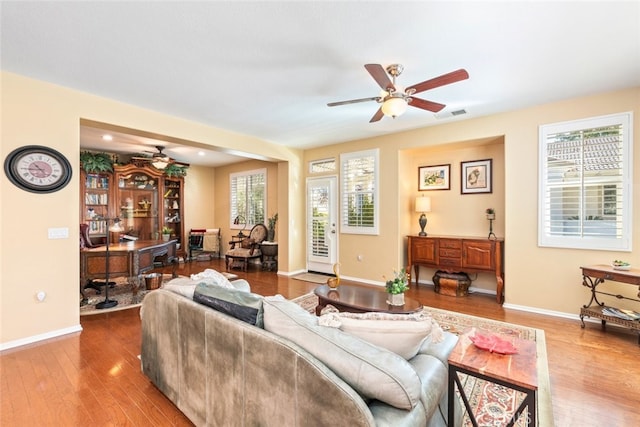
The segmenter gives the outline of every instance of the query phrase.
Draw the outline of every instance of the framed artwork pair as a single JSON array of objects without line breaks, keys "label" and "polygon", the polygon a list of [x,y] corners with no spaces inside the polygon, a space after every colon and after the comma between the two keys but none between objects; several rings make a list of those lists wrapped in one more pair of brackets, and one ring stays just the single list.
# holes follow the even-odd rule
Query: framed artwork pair
[{"label": "framed artwork pair", "polygon": [[[466,161],[461,162],[461,194],[492,193],[492,159],[482,159],[484,160]],[[450,164],[441,164],[443,165],[423,166],[418,168],[418,191],[443,190],[450,190]]]}]

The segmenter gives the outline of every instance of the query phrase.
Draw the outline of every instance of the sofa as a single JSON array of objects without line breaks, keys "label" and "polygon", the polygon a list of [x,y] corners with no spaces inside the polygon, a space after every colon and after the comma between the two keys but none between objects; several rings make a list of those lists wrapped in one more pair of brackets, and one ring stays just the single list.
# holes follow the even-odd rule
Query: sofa
[{"label": "sofa", "polygon": [[[457,336],[445,332],[442,342],[425,339],[416,355],[409,360],[336,329],[318,326],[315,316],[306,312],[296,304],[282,299],[264,297],[262,318],[254,325],[195,301],[187,296],[162,288],[147,294],[141,308],[142,330],[142,371],[161,392],[166,395],[196,426],[446,426],[447,402],[447,373],[446,360],[457,340]],[[295,328],[304,323],[309,325],[306,334],[321,332],[322,336],[310,340],[304,333],[293,340],[269,330],[289,325]],[[235,284],[240,290],[224,290],[253,296],[258,300],[263,298],[250,293],[248,283],[241,281]],[[339,364],[344,362],[345,366],[334,366],[335,361],[320,360],[326,356],[323,352],[336,356]],[[329,341],[346,342],[346,348],[327,348]],[[456,420],[460,420],[460,407],[456,404]],[[373,385],[363,386],[360,381],[373,381]],[[398,385],[403,376],[409,385]],[[389,390],[386,397],[375,394]],[[372,368],[369,364],[378,363],[382,366]],[[390,398],[393,405],[383,401]],[[385,380],[394,383],[387,387]]]}]

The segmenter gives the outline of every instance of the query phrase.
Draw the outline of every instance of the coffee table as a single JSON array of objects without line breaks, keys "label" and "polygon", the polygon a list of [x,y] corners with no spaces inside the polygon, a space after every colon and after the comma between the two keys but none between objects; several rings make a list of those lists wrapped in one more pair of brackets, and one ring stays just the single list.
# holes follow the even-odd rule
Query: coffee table
[{"label": "coffee table", "polygon": [[[511,342],[518,350],[518,354],[508,355],[503,355],[479,349],[470,341],[469,336],[474,334],[477,329],[473,329],[461,335],[456,345],[448,358],[449,372],[448,401],[448,415],[449,425],[454,425],[454,411],[455,387],[457,386],[473,426],[478,427],[478,423],[471,408],[458,374],[462,373],[513,389],[524,393],[525,397],[517,409],[507,425],[512,426],[521,417],[525,417],[525,425],[536,427],[537,375],[537,361],[536,342],[532,340],[527,340],[495,334]],[[486,334],[491,334],[485,331],[477,331]],[[523,412],[526,407],[528,412]]]},{"label": "coffee table", "polygon": [[326,285],[322,285],[315,288],[314,293],[318,298],[319,302],[316,308],[316,315],[320,315],[322,310],[329,304],[333,306],[340,311],[357,313],[368,312],[381,312],[403,314],[407,314],[417,312],[422,309],[422,305],[418,301],[405,296],[405,304],[402,306],[392,306],[386,302],[388,298],[387,293],[384,291],[360,286],[340,285],[335,289],[331,289]]}]

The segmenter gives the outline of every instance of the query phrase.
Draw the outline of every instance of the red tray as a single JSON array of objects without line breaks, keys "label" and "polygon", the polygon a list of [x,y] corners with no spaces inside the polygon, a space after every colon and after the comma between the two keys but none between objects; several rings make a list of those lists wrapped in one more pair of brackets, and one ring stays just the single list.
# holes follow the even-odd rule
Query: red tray
[{"label": "red tray", "polygon": [[469,336],[469,338],[477,348],[491,352],[505,355],[510,354],[517,354],[517,348],[510,342],[495,335],[488,334],[488,335],[481,334],[476,332],[474,336]]}]

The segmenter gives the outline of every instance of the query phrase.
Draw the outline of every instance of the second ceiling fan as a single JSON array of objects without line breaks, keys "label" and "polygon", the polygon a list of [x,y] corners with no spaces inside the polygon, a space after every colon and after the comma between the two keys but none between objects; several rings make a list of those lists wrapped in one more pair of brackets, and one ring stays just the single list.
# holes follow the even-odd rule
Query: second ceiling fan
[{"label": "second ceiling fan", "polygon": [[403,66],[399,64],[392,64],[385,69],[379,64],[366,64],[365,68],[382,89],[382,93],[376,97],[363,98],[337,102],[328,103],[328,107],[371,101],[375,101],[381,105],[369,122],[378,122],[385,114],[394,118],[405,112],[407,105],[433,112],[440,112],[446,105],[414,97],[415,94],[463,80],[468,79],[469,75],[466,70],[460,69],[408,87],[404,89],[396,84],[396,78],[403,72]]}]

